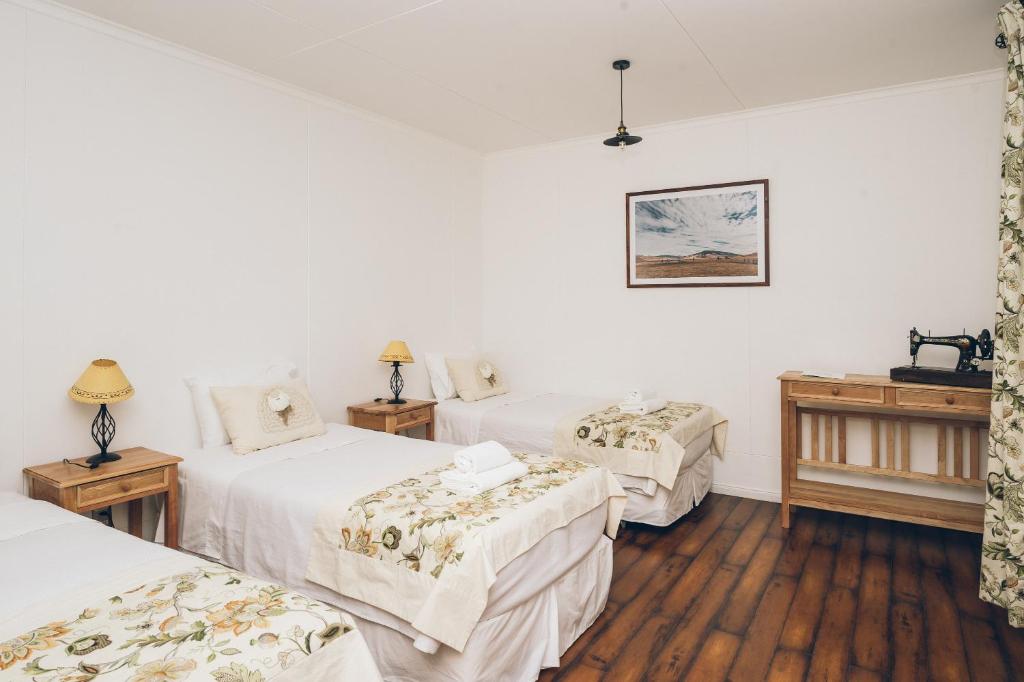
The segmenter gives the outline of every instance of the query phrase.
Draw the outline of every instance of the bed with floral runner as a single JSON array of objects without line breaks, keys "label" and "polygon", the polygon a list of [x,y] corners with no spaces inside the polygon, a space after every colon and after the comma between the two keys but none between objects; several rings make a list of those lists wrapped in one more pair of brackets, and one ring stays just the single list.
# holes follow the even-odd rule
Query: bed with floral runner
[{"label": "bed with floral runner", "polygon": [[449,464],[394,483],[354,500],[340,498],[322,508],[315,524],[307,574],[309,580],[389,612],[411,623],[417,630],[461,652],[488,603],[488,593],[499,571],[555,530],[606,504],[605,534],[614,539],[626,498],[622,488],[607,469],[575,460],[520,453],[514,456],[529,467],[525,476],[476,496],[457,495],[440,485],[439,473],[454,466]]},{"label": "bed with floral runner", "polygon": [[[0,679],[45,682],[162,682],[172,680],[214,680],[218,682],[270,682],[357,680],[380,680],[377,668],[351,617],[339,610],[305,596],[214,563],[145,543],[66,511],[66,519],[38,506],[51,504],[25,500],[2,506],[0,513],[18,513],[27,519],[18,532],[0,533],[0,553],[22,565],[5,567],[36,599],[13,614],[0,614]],[[67,545],[87,543],[88,551],[101,555],[88,561],[105,563],[95,578],[72,587],[23,579],[36,564],[53,560],[34,551],[43,545],[58,553],[55,541]],[[37,509],[45,523],[34,529],[31,517]],[[65,571],[74,573],[76,561],[66,561]]]},{"label": "bed with floral runner", "polygon": [[701,433],[712,431],[710,451],[720,457],[724,455],[728,422],[717,410],[704,404],[669,401],[664,409],[644,415],[622,413],[615,404],[608,404],[596,409],[588,408],[571,412],[562,417],[554,431],[554,455],[561,457],[569,457],[600,465],[617,474],[652,480],[671,491],[687,455],[687,445]]}]

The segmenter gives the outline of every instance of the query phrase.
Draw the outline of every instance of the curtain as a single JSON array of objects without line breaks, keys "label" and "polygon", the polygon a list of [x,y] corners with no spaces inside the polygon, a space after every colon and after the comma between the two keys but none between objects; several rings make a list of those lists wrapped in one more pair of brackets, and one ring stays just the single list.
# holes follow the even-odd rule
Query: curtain
[{"label": "curtain", "polygon": [[987,492],[982,552],[980,598],[1007,609],[1009,623],[1015,627],[1024,627],[1024,354],[1021,347],[1024,300],[1024,221],[1022,217],[1022,196],[1024,192],[1024,95],[1024,67],[1021,44],[1024,27],[1024,9],[1018,0],[1012,0],[999,11],[998,20],[1008,45],[1008,59],[1003,127],[1002,180],[999,228],[1000,247],[998,260],[996,325],[993,371],[993,391],[988,458]]}]

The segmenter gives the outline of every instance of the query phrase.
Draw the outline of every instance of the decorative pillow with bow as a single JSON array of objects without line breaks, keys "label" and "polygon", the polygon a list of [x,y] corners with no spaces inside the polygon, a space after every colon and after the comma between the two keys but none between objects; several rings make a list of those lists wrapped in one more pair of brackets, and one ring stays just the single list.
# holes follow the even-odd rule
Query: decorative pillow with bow
[{"label": "decorative pillow with bow", "polygon": [[325,426],[313,403],[305,383],[301,381],[291,381],[268,386],[212,387],[210,391],[235,452],[243,454],[292,441],[323,434]]},{"label": "decorative pillow with bow", "polygon": [[484,357],[472,357],[470,358],[446,358],[447,368],[459,395],[464,401],[471,402],[509,392],[503,373]]}]

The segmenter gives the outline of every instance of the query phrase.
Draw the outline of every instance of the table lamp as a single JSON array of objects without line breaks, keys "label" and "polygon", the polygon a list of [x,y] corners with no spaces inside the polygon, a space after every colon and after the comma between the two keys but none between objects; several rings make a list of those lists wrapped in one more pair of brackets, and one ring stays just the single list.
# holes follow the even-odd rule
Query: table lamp
[{"label": "table lamp", "polygon": [[399,368],[402,363],[413,363],[414,360],[405,342],[398,340],[391,340],[380,356],[378,361],[385,362],[392,362],[394,369],[390,381],[390,388],[395,397],[388,400],[388,404],[406,404],[405,400],[400,398],[401,391],[404,386],[404,382],[400,374]]},{"label": "table lamp", "polygon": [[115,422],[107,408],[108,404],[124,401],[134,395],[134,389],[117,363],[109,359],[97,359],[92,362],[68,391],[69,397],[78,402],[100,406],[99,411],[92,424],[92,438],[100,449],[99,453],[90,457],[86,461],[93,469],[103,463],[119,460],[121,456],[114,452],[108,452],[108,447],[115,434]]}]

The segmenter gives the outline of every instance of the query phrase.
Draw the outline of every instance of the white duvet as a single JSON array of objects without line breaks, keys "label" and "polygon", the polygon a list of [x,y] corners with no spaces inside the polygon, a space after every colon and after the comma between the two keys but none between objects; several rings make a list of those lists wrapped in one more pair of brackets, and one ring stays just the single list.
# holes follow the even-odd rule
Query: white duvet
[{"label": "white duvet", "polygon": [[[358,601],[347,598],[306,579],[312,532],[320,508],[345,496],[353,500],[403,479],[449,463],[459,446],[396,436],[338,424],[328,424],[326,434],[239,456],[228,445],[185,453],[179,468],[182,491],[182,547],[261,578],[277,581],[405,634],[423,651],[436,651],[438,643],[395,616]],[[488,606],[481,619],[493,617],[528,601],[587,555],[602,537],[605,523],[603,507],[578,519],[550,535],[499,573],[499,580],[490,590]]]},{"label": "white duvet", "polygon": [[[202,566],[215,566],[191,556],[144,541],[43,501],[32,500],[16,493],[0,492],[0,584],[7,586],[0,610],[0,643],[11,640],[45,624],[72,618],[88,607],[106,602],[111,595],[123,594],[142,583]],[[333,682],[343,680],[380,680],[379,674],[360,632],[354,631],[315,652],[305,660],[273,676],[274,681]],[[31,657],[48,654],[48,648],[44,647],[34,656],[17,657],[7,668],[0,667],[0,679],[41,679],[23,670]],[[122,672],[110,670],[101,677],[115,682],[138,678],[127,668]]]},{"label": "white duvet", "polygon": [[[514,392],[470,402],[457,398],[440,401],[435,410],[435,434],[438,440],[465,445],[494,440],[517,452],[553,453],[555,449],[555,436],[561,422],[570,415],[585,414],[607,407],[610,401],[591,397],[552,393]],[[670,525],[701,502],[711,487],[713,479],[713,451],[722,454],[723,449],[712,447],[716,430],[708,429],[685,444],[685,453],[671,487],[665,487],[653,478],[616,472],[615,476],[628,495],[628,502],[623,515],[623,520],[662,526]]]}]

